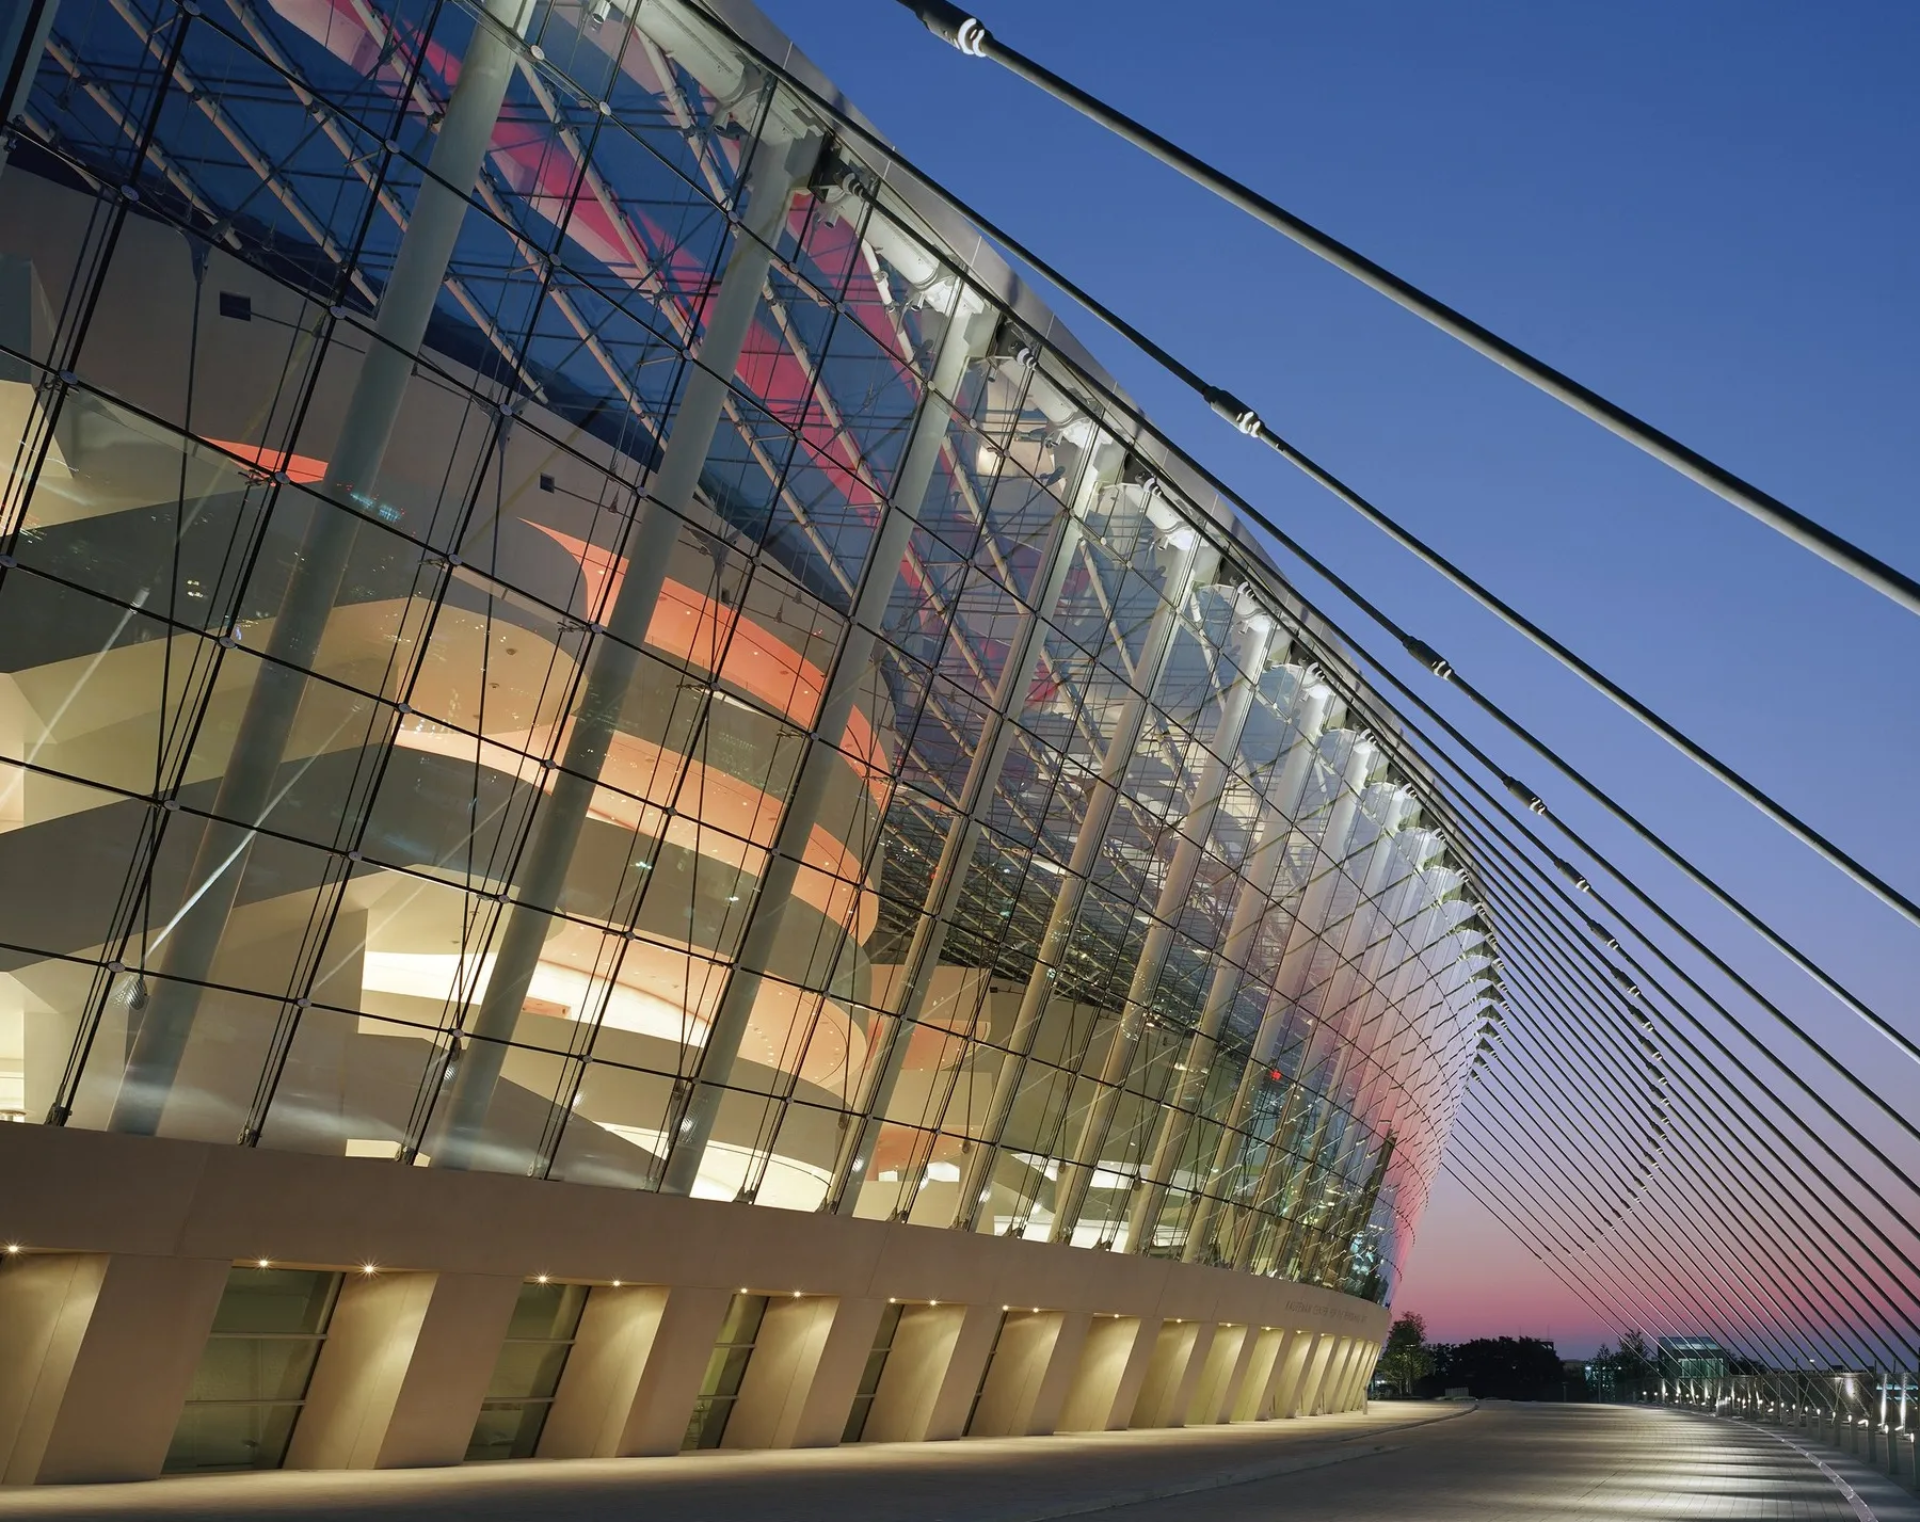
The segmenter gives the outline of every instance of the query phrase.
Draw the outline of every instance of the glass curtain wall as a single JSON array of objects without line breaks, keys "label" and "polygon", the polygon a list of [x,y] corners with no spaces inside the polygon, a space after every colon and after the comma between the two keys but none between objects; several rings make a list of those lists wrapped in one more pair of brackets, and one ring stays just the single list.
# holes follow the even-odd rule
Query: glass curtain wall
[{"label": "glass curtain wall", "polygon": [[[893,190],[816,102],[697,7],[616,0],[60,0],[0,180],[0,1110],[43,1123],[506,1172],[1147,1251],[1384,1294],[1494,987],[1485,925],[1419,765],[1266,560],[1040,309],[928,195]],[[753,11],[723,12],[769,50],[781,42]]]}]

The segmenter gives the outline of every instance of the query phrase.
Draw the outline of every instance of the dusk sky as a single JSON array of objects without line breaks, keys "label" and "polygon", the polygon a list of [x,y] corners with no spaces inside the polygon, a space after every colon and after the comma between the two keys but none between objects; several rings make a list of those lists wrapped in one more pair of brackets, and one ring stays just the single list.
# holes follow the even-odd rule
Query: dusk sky
[{"label": "dusk sky", "polygon": [[[1920,236],[1920,109],[1912,88],[1920,14],[1912,4],[1297,5],[998,0],[981,17],[1008,42],[1174,137],[1301,215],[1907,572],[1920,572],[1920,515],[1914,512],[1920,304],[1911,277]],[[1911,896],[1920,890],[1920,816],[1910,795],[1920,731],[1920,622],[996,69],[941,46],[892,0],[759,0],[907,155],[1259,411],[1290,438]],[[1916,933],[1257,446],[1249,444],[1064,298],[1049,299],[1160,424],[1365,591],[1910,1032]],[[1561,1287],[1452,1180],[1442,1177],[1396,1300],[1443,1339],[1507,1332],[1554,1336],[1568,1355],[1588,1353],[1614,1330]],[[1638,847],[1550,771],[1429,680],[1426,693],[1790,1010],[1901,1098],[1916,1085],[1846,1013]],[[1373,632],[1309,575],[1300,586],[1363,635]]]}]

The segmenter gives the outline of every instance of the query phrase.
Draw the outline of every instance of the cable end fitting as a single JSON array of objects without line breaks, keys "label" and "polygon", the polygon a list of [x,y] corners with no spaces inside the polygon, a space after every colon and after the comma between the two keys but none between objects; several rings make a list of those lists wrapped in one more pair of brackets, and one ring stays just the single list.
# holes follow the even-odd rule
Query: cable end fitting
[{"label": "cable end fitting", "polygon": [[1582,893],[1591,893],[1590,881],[1575,867],[1564,859],[1555,857],[1554,861],[1558,870]]},{"label": "cable end fitting", "polygon": [[1450,681],[1454,674],[1454,669],[1449,662],[1430,646],[1416,638],[1409,636],[1403,640],[1403,647],[1414,660],[1444,681]]},{"label": "cable end fitting", "polygon": [[1522,782],[1512,776],[1503,776],[1503,782],[1506,790],[1532,813],[1544,816],[1547,812],[1547,806],[1543,800]]},{"label": "cable end fitting", "polygon": [[1608,968],[1616,982],[1629,998],[1639,1002],[1643,997],[1642,990],[1628,975],[1616,968]]},{"label": "cable end fitting", "polygon": [[1244,435],[1257,438],[1264,434],[1264,424],[1254,409],[1223,388],[1208,386],[1203,394],[1210,408]]},{"label": "cable end fitting", "polygon": [[984,58],[991,36],[984,24],[961,8],[944,0],[902,0],[928,30],[969,57]]}]

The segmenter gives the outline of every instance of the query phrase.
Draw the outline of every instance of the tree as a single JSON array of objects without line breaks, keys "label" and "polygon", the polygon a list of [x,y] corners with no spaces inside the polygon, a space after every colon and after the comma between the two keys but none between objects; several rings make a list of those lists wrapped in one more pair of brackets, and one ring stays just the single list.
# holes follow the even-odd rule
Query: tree
[{"label": "tree", "polygon": [[1465,1388],[1473,1397],[1524,1400],[1558,1400],[1563,1398],[1564,1368],[1554,1344],[1546,1340],[1527,1337],[1481,1338],[1455,1345],[1441,1345],[1433,1349],[1435,1374],[1426,1384],[1432,1394],[1444,1389]]},{"label": "tree", "polygon": [[1592,1361],[1592,1382],[1601,1399],[1641,1399],[1657,1385],[1657,1371],[1654,1353],[1641,1331],[1631,1330],[1622,1336],[1617,1350],[1602,1346]]},{"label": "tree", "polygon": [[1433,1357],[1426,1345],[1426,1330],[1423,1318],[1416,1313],[1408,1313],[1397,1318],[1392,1324],[1379,1367],[1381,1373],[1401,1395],[1411,1394],[1416,1384],[1433,1366]]}]

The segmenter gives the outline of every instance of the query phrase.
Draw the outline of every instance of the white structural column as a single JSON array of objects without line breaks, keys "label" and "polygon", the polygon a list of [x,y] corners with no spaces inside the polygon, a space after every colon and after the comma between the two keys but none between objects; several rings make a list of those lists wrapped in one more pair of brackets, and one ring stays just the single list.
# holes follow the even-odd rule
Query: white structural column
[{"label": "white structural column", "polygon": [[1255,1040],[1229,1108],[1202,1197],[1198,1202],[1182,1255],[1184,1261],[1195,1261],[1204,1253],[1214,1209],[1213,1198],[1242,1145],[1239,1133],[1251,1108],[1259,1075],[1266,1067],[1299,994],[1339,878],[1341,865],[1348,855],[1362,789],[1378,753],[1370,739],[1349,731],[1339,731],[1350,743],[1337,795],[1323,829],[1316,858],[1317,874],[1310,877],[1293,922]]},{"label": "white structural column", "polygon": [[[1084,480],[1055,537],[1024,632],[1005,668],[986,725],[960,794],[960,804],[929,882],[928,896],[903,961],[900,999],[871,1068],[872,1082],[858,1104],[862,1122],[851,1129],[829,1189],[828,1207],[839,1213],[852,1214],[906,1059],[913,1032],[922,1016],[984,825],[983,816],[995,795],[1004,766],[1021,732],[1014,720],[1031,682],[1031,675],[1084,536],[1082,515],[1105,482],[1098,455],[1118,450],[1110,445],[1088,462]],[[911,1180],[900,1197],[911,1202]]]},{"label": "white structural column", "polygon": [[[1447,897],[1461,883],[1463,874],[1453,868],[1429,867],[1409,878],[1406,897],[1399,912],[1400,937],[1405,953],[1392,967],[1380,967],[1373,978],[1362,1017],[1373,1020],[1403,1005],[1418,986],[1433,980],[1434,971],[1425,960],[1430,952],[1456,934],[1457,924],[1452,913],[1458,902]],[[1410,1026],[1416,1042],[1429,1039],[1437,1017],[1448,1012],[1445,1002],[1437,1000],[1422,1009]]]},{"label": "white structural column", "polygon": [[470,1167],[527,993],[634,676],[686,513],[707,459],[792,199],[809,174],[819,147],[817,138],[763,135],[746,173],[744,209],[718,290],[706,309],[704,331],[661,462],[627,553],[627,568],[602,634],[596,638],[574,712],[566,752],[536,818],[516,876],[515,893],[487,987],[466,1028],[469,1041],[455,1072],[445,1139],[433,1160],[439,1167]]},{"label": "white structural column", "polygon": [[1232,778],[1240,741],[1274,642],[1275,626],[1272,616],[1245,597],[1246,606],[1235,610],[1239,622],[1232,660],[1243,675],[1228,694],[1206,759],[1189,795],[1187,812],[1153,911],[1153,918],[1134,969],[1119,1023],[1112,1034],[1097,1078],[1098,1086],[1070,1158],[1061,1167],[1056,1188],[1055,1241],[1071,1240],[1146,1023],[1152,1000],[1224,793]]},{"label": "white structural column", "polygon": [[[1426,929],[1428,914],[1457,878],[1448,869],[1431,869],[1429,863],[1443,846],[1439,832],[1428,829],[1409,829],[1393,838],[1397,862],[1407,868],[1407,875],[1391,886],[1383,897],[1382,916],[1387,933],[1372,942],[1361,957],[1356,973],[1356,1030],[1394,1009],[1407,981],[1411,964],[1417,964],[1421,943],[1412,938]],[[1415,1035],[1426,1023],[1425,1010],[1418,1021],[1407,1022],[1408,1033]],[[1391,961],[1398,947],[1402,953],[1398,961]]]},{"label": "white structural column", "polygon": [[1369,1003],[1370,986],[1359,979],[1362,968],[1382,931],[1390,939],[1396,924],[1391,913],[1404,880],[1394,870],[1406,860],[1396,843],[1402,826],[1415,804],[1410,791],[1396,784],[1385,784],[1370,790],[1373,795],[1365,806],[1379,827],[1361,883],[1360,897],[1342,947],[1340,960],[1329,974],[1315,1041],[1323,1047],[1341,1034],[1350,1039],[1360,1028],[1361,1009]]},{"label": "white structural column", "polygon": [[1366,1343],[1350,1377],[1344,1400],[1343,1409],[1364,1409],[1367,1403],[1366,1393],[1381,1352],[1380,1344]]},{"label": "white structural column", "polygon": [[[1401,997],[1409,968],[1423,965],[1420,958],[1430,944],[1424,937],[1437,907],[1434,903],[1434,874],[1415,872],[1397,891],[1401,905],[1398,916],[1412,911],[1413,936],[1408,942],[1408,956],[1392,970],[1385,1007],[1391,1007]],[[1256,1204],[1271,1198],[1278,1186],[1280,1171],[1289,1165],[1290,1149],[1281,1127],[1276,1127],[1274,1141],[1249,1199]],[[1315,1140],[1301,1152],[1302,1186],[1312,1183],[1305,1170],[1309,1159],[1317,1152],[1320,1140],[1331,1117],[1333,1105],[1331,1095],[1337,1080],[1328,1084],[1328,1094],[1315,1128]],[[1260,1233],[1251,1229],[1242,1234],[1231,1261],[1243,1268],[1253,1255]],[[1296,1124],[1304,1122],[1296,1102],[1304,1092],[1302,1083],[1309,1068],[1303,1063],[1289,1100],[1285,1121]],[[1440,873],[1440,882],[1454,881],[1447,873]],[[1278,1228],[1285,1231],[1291,1222],[1281,1221]],[[1443,931],[1434,943],[1451,931]]]},{"label": "white structural column", "polygon": [[[1357,1039],[1344,1060],[1352,1062],[1358,1050],[1367,1050],[1389,1085],[1389,1104],[1380,1121],[1389,1133],[1396,1133],[1402,1104],[1431,1113],[1417,1096],[1423,1082],[1416,1082],[1406,1060],[1423,1044],[1431,1048],[1431,1033],[1444,1018],[1449,1024],[1464,1018],[1489,996],[1483,992],[1456,1009],[1455,1003],[1482,973],[1467,973],[1457,952],[1448,956],[1437,973],[1426,961],[1434,949],[1457,941],[1460,925],[1454,916],[1459,904],[1444,897],[1460,880],[1460,874],[1448,869],[1416,870],[1403,900],[1405,924],[1399,928],[1406,954],[1390,972],[1371,977],[1369,990],[1362,997]],[[1392,1019],[1401,1021],[1400,1034],[1366,1046],[1367,1026]],[[1429,1123],[1435,1135],[1445,1135],[1446,1116],[1434,1116]],[[1416,846],[1415,862],[1424,860],[1423,848]],[[1411,1017],[1402,1011],[1414,1005]]]},{"label": "white structural column", "polygon": [[1273,889],[1286,854],[1332,696],[1325,684],[1308,684],[1301,670],[1292,714],[1295,738],[1259,818],[1257,841],[1243,865],[1243,879],[1200,1015],[1185,1056],[1185,1071],[1169,1108],[1163,1112],[1162,1127],[1133,1205],[1125,1251],[1141,1253],[1155,1228],[1164,1196],[1187,1140],[1195,1106],[1199,1103],[1213,1062],[1220,1028],[1245,982],[1247,964],[1265,918],[1273,905]]},{"label": "white structural column", "polygon": [[237,896],[248,848],[271,808],[274,785],[319,648],[360,532],[360,510],[354,496],[372,494],[433,311],[518,57],[520,34],[534,10],[533,0],[490,0],[475,25],[375,321],[373,341],[358,375],[320,491],[329,503],[316,504],[242,718],[187,880],[198,897],[168,938],[162,979],[149,997],[112,1113],[112,1130],[155,1133],[189,1040],[201,995]]},{"label": "white structural column", "polygon": [[1321,1410],[1320,1398],[1330,1366],[1342,1340],[1337,1334],[1324,1332],[1317,1339],[1309,1359],[1305,1374],[1296,1396],[1292,1414],[1296,1416],[1312,1416]]},{"label": "white structural column", "polygon": [[[1374,818],[1380,831],[1370,847],[1357,901],[1341,943],[1339,961],[1328,979],[1326,996],[1320,1001],[1320,1016],[1307,1052],[1297,1070],[1296,1085],[1302,1084],[1323,1064],[1331,1064],[1330,1076],[1323,1087],[1325,1103],[1321,1124],[1324,1128],[1354,1049],[1350,1035],[1357,1026],[1357,1011],[1347,1007],[1359,965],[1367,959],[1381,922],[1385,921],[1390,939],[1393,928],[1392,907],[1385,900],[1399,901],[1405,880],[1394,881],[1394,867],[1405,859],[1397,843],[1399,829],[1414,800],[1406,789],[1392,785],[1367,789],[1364,813]],[[1283,1140],[1276,1131],[1276,1145],[1270,1150],[1263,1176],[1252,1197],[1256,1205],[1264,1198],[1276,1168],[1284,1162]],[[1251,1256],[1259,1231],[1248,1231],[1237,1254],[1242,1263]]]},{"label": "white structural column", "polygon": [[671,1128],[661,1187],[665,1193],[691,1194],[764,977],[773,964],[786,912],[794,897],[809,842],[828,799],[832,777],[848,760],[839,747],[859,696],[871,685],[879,634],[948,431],[954,399],[967,367],[983,352],[992,332],[991,316],[972,291],[953,282],[952,310],[866,570],[794,784],[736,956],[706,1035],[697,1074],[677,1124]]},{"label": "white structural column", "polygon": [[1358,1337],[1346,1340],[1334,1361],[1320,1397],[1320,1411],[1324,1413],[1337,1413],[1346,1410],[1345,1397],[1351,1374],[1362,1354],[1363,1345]]},{"label": "white structural column", "polygon": [[1179,522],[1156,501],[1149,502],[1148,513],[1164,512],[1166,525],[1158,557],[1163,570],[1163,598],[1151,621],[1130,694],[1117,716],[1066,872],[1062,878],[1008,1042],[985,1125],[962,1182],[955,1225],[971,1229],[990,1186],[1001,1137],[1012,1112],[1026,1064],[1072,938],[1088,882],[1105,839],[1120,787],[1130,765],[1191,586],[1209,572],[1216,555],[1193,527]]},{"label": "white structural column", "polygon": [[[1382,1009],[1399,1005],[1415,968],[1425,972],[1425,954],[1452,934],[1452,927],[1443,926],[1428,938],[1435,916],[1444,916],[1444,907],[1436,901],[1436,882],[1449,888],[1459,880],[1457,873],[1416,871],[1402,886],[1398,917],[1411,913],[1411,932],[1405,937],[1406,955],[1388,974],[1388,987],[1374,996]],[[1333,1097],[1345,1065],[1333,1074],[1310,1141],[1300,1156],[1302,1190],[1311,1186],[1311,1157],[1318,1152],[1332,1117]],[[1278,1130],[1251,1198],[1256,1202],[1270,1199],[1279,1186],[1279,1173],[1288,1163],[1288,1151]],[[1260,1233],[1251,1230],[1241,1237],[1232,1262],[1243,1270],[1253,1256]],[[1278,1230],[1289,1230],[1295,1211],[1290,1210]],[[1290,1195],[1298,1204],[1298,1189]],[[1305,1118],[1294,1112],[1295,1123]],[[1306,1065],[1302,1065],[1302,1080],[1306,1075]]]}]

